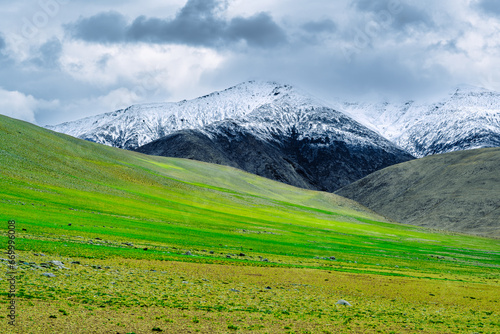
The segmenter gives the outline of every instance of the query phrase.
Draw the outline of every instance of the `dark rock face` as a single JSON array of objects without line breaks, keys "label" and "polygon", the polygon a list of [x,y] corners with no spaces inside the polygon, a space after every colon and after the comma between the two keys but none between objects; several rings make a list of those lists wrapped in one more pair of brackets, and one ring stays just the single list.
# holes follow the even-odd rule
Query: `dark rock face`
[{"label": "dark rock face", "polygon": [[211,138],[198,130],[183,130],[136,149],[136,151],[147,154],[170,157],[184,158],[212,163],[234,167],[260,176],[307,189],[318,189],[314,184],[314,178],[310,175],[299,165],[290,159],[277,147],[260,139],[249,133],[242,133],[236,137],[230,137],[221,135]]},{"label": "dark rock face", "polygon": [[[261,176],[302,188],[332,192],[373,172],[388,166],[413,159],[413,157],[390,143],[381,137],[343,115],[330,109],[331,118],[311,120],[312,112],[308,114],[307,121],[290,122],[285,126],[276,124],[276,119],[262,120],[262,112],[257,120],[251,117],[243,121],[223,121],[200,130],[182,130],[140,147],[136,151],[152,155],[183,158],[230,166]],[[303,130],[319,124],[328,126],[325,131],[315,132]]]}]

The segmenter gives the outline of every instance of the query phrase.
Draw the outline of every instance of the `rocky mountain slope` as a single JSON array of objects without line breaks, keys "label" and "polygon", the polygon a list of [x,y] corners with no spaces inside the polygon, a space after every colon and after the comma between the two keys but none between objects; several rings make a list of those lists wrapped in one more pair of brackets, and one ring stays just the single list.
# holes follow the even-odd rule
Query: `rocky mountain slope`
[{"label": "rocky mountain slope", "polygon": [[462,150],[500,146],[500,93],[480,88],[468,86],[462,86],[455,89],[450,95],[438,102],[429,104],[412,101],[401,103],[382,102],[378,103],[339,103],[339,108],[366,126],[376,131],[413,155],[417,157]]},{"label": "rocky mountain slope", "polygon": [[500,237],[500,148],[486,148],[435,155],[392,166],[374,173],[337,191],[336,194],[352,199],[387,217],[402,223],[423,226],[445,230],[478,234],[486,236]]}]

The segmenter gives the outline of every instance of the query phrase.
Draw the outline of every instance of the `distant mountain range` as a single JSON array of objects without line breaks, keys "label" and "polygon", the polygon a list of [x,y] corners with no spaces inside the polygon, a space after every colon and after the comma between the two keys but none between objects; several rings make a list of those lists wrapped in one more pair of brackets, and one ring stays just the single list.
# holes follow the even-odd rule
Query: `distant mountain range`
[{"label": "distant mountain range", "polygon": [[480,88],[468,86],[462,86],[453,90],[451,94],[437,103],[424,104],[413,101],[398,103],[385,102],[371,103],[339,103],[339,108],[366,126],[376,131],[414,156],[419,158],[430,155],[476,148],[500,147],[500,93]]},{"label": "distant mountain range", "polygon": [[500,94],[473,87],[460,87],[441,102],[432,104],[420,104],[413,101],[401,103],[352,103],[348,102],[326,103],[291,86],[270,82],[251,81],[189,101],[136,105],[123,110],[47,127],[53,130],[98,143],[148,154],[186,158],[236,167],[255,174],[307,189],[334,191],[376,171],[391,165],[428,155],[474,148],[500,146]]}]

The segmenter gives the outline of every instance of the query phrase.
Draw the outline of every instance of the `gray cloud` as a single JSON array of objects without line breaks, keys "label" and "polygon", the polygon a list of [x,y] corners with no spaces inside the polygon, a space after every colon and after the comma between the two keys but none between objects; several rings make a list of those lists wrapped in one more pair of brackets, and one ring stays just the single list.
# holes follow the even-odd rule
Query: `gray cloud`
[{"label": "gray cloud", "polygon": [[383,17],[389,13],[393,28],[398,29],[402,29],[410,26],[421,25],[430,27],[434,26],[434,22],[430,15],[429,15],[424,11],[416,7],[403,2],[391,0],[356,0],[351,3],[353,7],[362,12],[372,13],[376,15],[380,15]]},{"label": "gray cloud", "polygon": [[387,10],[389,2],[388,0],[356,0],[351,3],[358,9],[358,10],[375,12],[376,11]]},{"label": "gray cloud", "polygon": [[311,21],[304,24],[302,26],[303,29],[308,32],[313,33],[329,32],[333,32],[337,30],[337,26],[336,25],[332,20],[328,19],[323,19],[325,20],[317,21]]},{"label": "gray cloud", "polygon": [[429,51],[436,51],[438,52],[443,51],[456,54],[461,53],[467,56],[467,52],[466,52],[457,45],[458,44],[456,39],[451,39],[453,40],[446,40],[430,45],[428,48]]},{"label": "gray cloud", "polygon": [[423,11],[416,8],[413,8],[409,6],[404,6],[402,12],[397,15],[395,15],[395,19],[393,25],[396,28],[404,28],[408,26],[412,26],[419,25],[428,27],[432,27],[435,25],[433,20],[428,14]]},{"label": "gray cloud", "polygon": [[2,35],[0,33],[0,52],[2,52],[2,50],[6,48],[6,44],[4,39]]},{"label": "gray cloud", "polygon": [[272,47],[276,45],[283,44],[287,39],[286,34],[273,20],[267,13],[261,13],[248,18],[244,18],[240,17],[232,19],[228,27],[227,32],[228,35],[236,40],[245,40],[250,46],[265,47]]},{"label": "gray cloud", "polygon": [[226,2],[217,0],[189,0],[186,4],[173,19],[151,18],[139,16],[129,25],[125,17],[117,12],[101,13],[88,18],[81,18],[75,23],[66,26],[72,37],[90,42],[109,43],[143,42],[165,44],[183,44],[195,46],[224,47],[242,41],[253,47],[270,47],[283,44],[287,41],[286,33],[273,19],[269,14],[262,12],[250,17],[237,17],[228,21],[219,16],[226,8]]},{"label": "gray cloud", "polygon": [[62,53],[62,45],[59,39],[55,38],[46,42],[39,48],[38,53],[36,57],[32,59],[32,62],[38,66],[46,68],[55,68],[59,66],[59,60]]},{"label": "gray cloud", "polygon": [[500,16],[500,2],[496,0],[480,0],[476,5],[482,12],[491,15]]},{"label": "gray cloud", "polygon": [[82,18],[74,24],[66,26],[74,38],[80,39],[92,42],[109,43],[119,42],[124,40],[127,22],[124,16],[119,13],[112,11],[98,14],[89,18]]}]

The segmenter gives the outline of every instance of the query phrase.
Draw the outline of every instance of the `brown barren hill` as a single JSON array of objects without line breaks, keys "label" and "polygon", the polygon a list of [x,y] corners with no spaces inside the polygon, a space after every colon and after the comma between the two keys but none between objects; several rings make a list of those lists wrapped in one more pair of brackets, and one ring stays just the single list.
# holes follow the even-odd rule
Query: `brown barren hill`
[{"label": "brown barren hill", "polygon": [[352,199],[387,217],[402,223],[422,226],[444,230],[474,234],[500,238],[500,148],[488,148],[436,155],[395,165],[376,172],[339,190],[336,194]]}]

